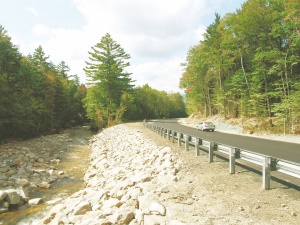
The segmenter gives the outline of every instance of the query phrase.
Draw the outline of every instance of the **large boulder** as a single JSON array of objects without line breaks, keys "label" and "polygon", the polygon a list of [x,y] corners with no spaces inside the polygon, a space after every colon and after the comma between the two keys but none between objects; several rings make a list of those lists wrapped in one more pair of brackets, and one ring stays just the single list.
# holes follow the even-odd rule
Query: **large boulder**
[{"label": "large boulder", "polygon": [[15,205],[20,203],[21,199],[21,198],[17,190],[13,189],[7,189],[9,190],[5,190],[5,191],[7,195],[5,199],[5,201],[6,201],[10,204]]}]

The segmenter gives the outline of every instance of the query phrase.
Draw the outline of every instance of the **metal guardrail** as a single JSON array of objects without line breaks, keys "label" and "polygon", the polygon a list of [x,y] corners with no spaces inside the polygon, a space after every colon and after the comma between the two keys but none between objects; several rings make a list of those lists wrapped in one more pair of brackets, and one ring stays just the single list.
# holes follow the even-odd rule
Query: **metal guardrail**
[{"label": "metal guardrail", "polygon": [[235,159],[241,159],[254,164],[258,165],[262,167],[262,183],[263,189],[267,190],[270,189],[271,171],[277,171],[300,179],[300,164],[287,161],[270,156],[264,155],[246,150],[236,148],[231,146],[224,145],[220,143],[216,143],[212,141],[200,139],[199,137],[193,137],[189,135],[180,132],[157,126],[148,122],[144,121],[144,126],[150,129],[164,137],[173,142],[177,141],[179,147],[184,143],[185,149],[186,151],[189,150],[189,146],[193,146],[196,152],[196,156],[200,156],[200,148],[208,153],[208,159],[209,163],[213,162],[214,151],[218,151],[228,156],[229,160],[229,172],[234,175],[235,171]]},{"label": "metal guardrail", "polygon": [[300,178],[300,165],[298,164],[283,160],[281,160],[279,159],[276,164],[276,170],[278,171],[295,177]]}]

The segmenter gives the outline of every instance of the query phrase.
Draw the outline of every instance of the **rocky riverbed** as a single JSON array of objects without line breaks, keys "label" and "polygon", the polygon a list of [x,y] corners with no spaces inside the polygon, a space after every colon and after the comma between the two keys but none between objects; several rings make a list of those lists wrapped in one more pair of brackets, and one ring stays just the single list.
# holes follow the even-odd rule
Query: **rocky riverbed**
[{"label": "rocky riverbed", "polygon": [[300,195],[299,191],[274,181],[270,184],[273,189],[266,191],[261,188],[261,176],[246,169],[237,166],[235,175],[228,174],[228,162],[215,158],[213,163],[208,163],[206,152],[196,158],[194,150],[185,151],[183,147],[179,147],[155,133],[143,127],[142,123],[132,123],[134,124],[119,125],[106,129],[93,137],[91,145],[92,152],[89,158],[89,166],[84,176],[85,186],[70,196],[61,198],[57,203],[48,207],[47,212],[40,219],[36,218],[29,224],[84,224],[88,225],[131,224],[151,225],[158,224],[172,225],[219,224],[276,224],[288,225],[299,224],[299,203]]},{"label": "rocky riverbed", "polygon": [[0,224],[16,224],[26,218],[36,214],[36,212],[43,210],[45,206],[55,199],[59,199],[64,196],[68,196],[84,187],[83,174],[88,167],[87,159],[91,151],[89,147],[89,138],[92,134],[87,127],[76,127],[57,134],[49,135],[23,141],[10,141],[6,144],[0,145]]}]

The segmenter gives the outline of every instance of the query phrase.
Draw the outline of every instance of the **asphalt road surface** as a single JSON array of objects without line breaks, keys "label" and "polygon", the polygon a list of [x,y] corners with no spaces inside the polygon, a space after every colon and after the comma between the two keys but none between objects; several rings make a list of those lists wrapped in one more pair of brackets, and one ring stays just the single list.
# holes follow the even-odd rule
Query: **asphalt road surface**
[{"label": "asphalt road surface", "polygon": [[266,139],[246,136],[241,135],[231,134],[220,132],[214,131],[216,132],[199,131],[195,128],[190,127],[179,124],[176,120],[157,120],[153,121],[147,121],[161,127],[169,129],[189,135],[193,137],[198,137],[202,139],[207,141],[211,141],[216,143],[238,148],[241,149],[250,151],[280,159],[286,160],[291,162],[300,163],[300,144]]}]

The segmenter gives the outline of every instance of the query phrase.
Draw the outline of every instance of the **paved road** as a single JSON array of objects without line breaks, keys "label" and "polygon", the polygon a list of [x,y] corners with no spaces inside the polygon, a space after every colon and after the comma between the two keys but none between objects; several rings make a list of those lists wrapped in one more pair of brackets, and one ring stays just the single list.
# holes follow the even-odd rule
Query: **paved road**
[{"label": "paved road", "polygon": [[277,158],[287,160],[293,162],[300,163],[300,144],[280,141],[276,141],[265,139],[259,138],[240,135],[231,134],[220,132],[207,132],[199,131],[195,128],[190,127],[179,124],[176,120],[161,120],[150,122],[156,125],[162,127],[186,134],[194,137],[198,137],[204,140],[211,141],[245,150],[247,150],[265,155],[271,156]]}]

